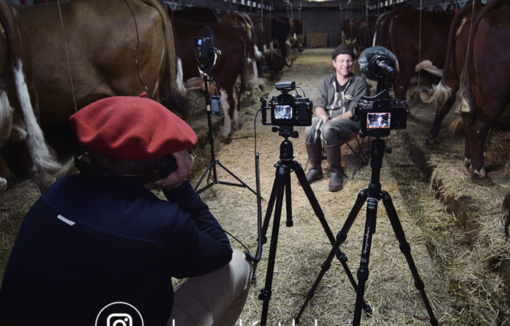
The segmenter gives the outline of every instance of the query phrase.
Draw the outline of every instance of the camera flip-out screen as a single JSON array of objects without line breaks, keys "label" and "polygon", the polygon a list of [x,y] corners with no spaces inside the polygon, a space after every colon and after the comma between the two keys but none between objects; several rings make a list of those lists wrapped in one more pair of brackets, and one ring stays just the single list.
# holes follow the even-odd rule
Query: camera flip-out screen
[{"label": "camera flip-out screen", "polygon": [[391,113],[389,112],[377,112],[375,113],[367,113],[367,129],[390,129],[391,121]]},{"label": "camera flip-out screen", "polygon": [[274,118],[278,120],[289,120],[293,118],[293,110],[291,105],[276,105],[274,109]]}]

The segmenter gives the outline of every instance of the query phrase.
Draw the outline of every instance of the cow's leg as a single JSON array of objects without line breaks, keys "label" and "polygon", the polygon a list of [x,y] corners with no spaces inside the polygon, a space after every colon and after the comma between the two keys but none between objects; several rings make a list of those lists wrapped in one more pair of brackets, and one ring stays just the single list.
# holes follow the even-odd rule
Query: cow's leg
[{"label": "cow's leg", "polygon": [[237,88],[237,85],[234,84],[233,91],[233,96],[234,104],[230,109],[230,113],[234,123],[234,126],[235,130],[239,130],[242,126],[242,122],[240,118],[240,94]]},{"label": "cow's leg", "polygon": [[222,140],[227,139],[229,134],[231,130],[231,119],[229,113],[232,101],[231,102],[232,97],[233,96],[222,88],[220,90],[220,100],[224,116],[224,124],[222,128],[220,136]]},{"label": "cow's leg", "polygon": [[465,136],[465,146],[464,161],[464,165],[467,170],[471,172],[471,142],[471,126],[469,125],[470,117],[467,115],[463,115],[462,118],[464,124]]},{"label": "cow's leg", "polygon": [[470,127],[469,148],[471,161],[471,165],[473,170],[474,175],[482,178],[486,178],[486,171],[484,165],[483,151],[484,141],[488,131],[490,127],[489,124],[480,120],[476,120],[474,124]]},{"label": "cow's leg", "polygon": [[449,96],[445,102],[437,107],[436,113],[430,130],[427,135],[426,144],[434,144],[438,143],[437,137],[438,137],[441,125],[445,117],[451,109],[455,101],[455,96],[457,89],[451,91]]},{"label": "cow's leg", "polygon": [[395,98],[401,100],[406,100],[406,96],[407,92],[410,82],[411,78],[413,75],[413,69],[416,64],[412,63],[402,64],[401,61],[400,69],[397,73],[394,86]]},{"label": "cow's leg", "polygon": [[0,193],[4,191],[7,187],[8,185],[8,181],[12,176],[12,174],[1,154],[0,155]]}]

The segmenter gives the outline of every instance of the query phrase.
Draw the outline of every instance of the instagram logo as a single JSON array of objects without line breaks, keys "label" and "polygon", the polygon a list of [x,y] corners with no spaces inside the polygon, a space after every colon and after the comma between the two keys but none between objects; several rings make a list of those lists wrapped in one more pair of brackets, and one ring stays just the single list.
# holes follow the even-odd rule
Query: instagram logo
[{"label": "instagram logo", "polygon": [[128,303],[120,301],[111,303],[102,308],[97,317],[95,322],[95,326],[144,326],[144,322],[142,316],[138,310],[132,305]]},{"label": "instagram logo", "polygon": [[121,313],[113,313],[108,316],[107,321],[107,326],[133,326],[132,322],[132,318],[129,314]]}]

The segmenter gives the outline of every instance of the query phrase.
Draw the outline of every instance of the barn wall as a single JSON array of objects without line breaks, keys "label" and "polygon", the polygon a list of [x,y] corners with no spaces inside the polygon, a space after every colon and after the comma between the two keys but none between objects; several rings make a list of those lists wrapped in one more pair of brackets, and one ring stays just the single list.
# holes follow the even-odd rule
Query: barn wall
[{"label": "barn wall", "polygon": [[[335,47],[340,44],[341,38],[341,32],[340,30],[342,21],[347,19],[364,17],[364,14],[358,10],[339,10],[339,8],[326,8],[319,10],[302,10],[300,14],[301,18],[305,23],[304,27],[305,33],[328,33],[328,47]],[[298,15],[294,13],[294,18],[299,19]]]}]

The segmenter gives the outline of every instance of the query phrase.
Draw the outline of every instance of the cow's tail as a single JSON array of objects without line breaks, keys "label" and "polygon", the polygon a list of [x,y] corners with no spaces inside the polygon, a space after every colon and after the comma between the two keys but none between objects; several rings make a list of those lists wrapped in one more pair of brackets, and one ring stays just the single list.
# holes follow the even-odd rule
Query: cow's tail
[{"label": "cow's tail", "polygon": [[442,106],[450,96],[452,91],[452,89],[443,83],[442,79],[437,86],[434,89],[433,95],[429,97],[426,93],[422,92],[420,92],[420,97],[423,103],[434,103],[435,107]]},{"label": "cow's tail", "polygon": [[162,104],[166,107],[177,113],[185,119],[188,117],[189,111],[189,103],[183,87],[182,70],[179,72],[179,64],[176,51],[174,29],[167,12],[157,0],[141,0],[146,4],[151,6],[158,11],[162,19],[165,42],[165,46],[167,50],[167,62],[169,69],[169,75],[166,81],[166,85],[163,85],[162,90]]},{"label": "cow's tail", "polygon": [[456,115],[452,123],[450,124],[449,129],[449,133],[452,138],[462,125],[462,115],[458,114],[459,115]]},{"label": "cow's tail", "polygon": [[[27,40],[28,36],[28,32],[22,24],[16,23],[16,20],[10,8],[4,1],[0,1],[1,20],[4,25],[9,45],[9,53],[12,64],[15,86],[22,119],[17,126],[13,126],[13,141],[24,141],[33,164],[29,169],[29,173],[35,182],[42,191],[46,190],[57,178],[63,175],[69,170],[73,163],[71,160],[64,164],[60,164],[50,151],[49,147],[45,141],[42,130],[38,122],[36,115],[38,112],[38,100],[34,84],[28,85],[26,76],[31,77],[31,63],[30,46]],[[32,77],[27,79],[31,81]]]}]

